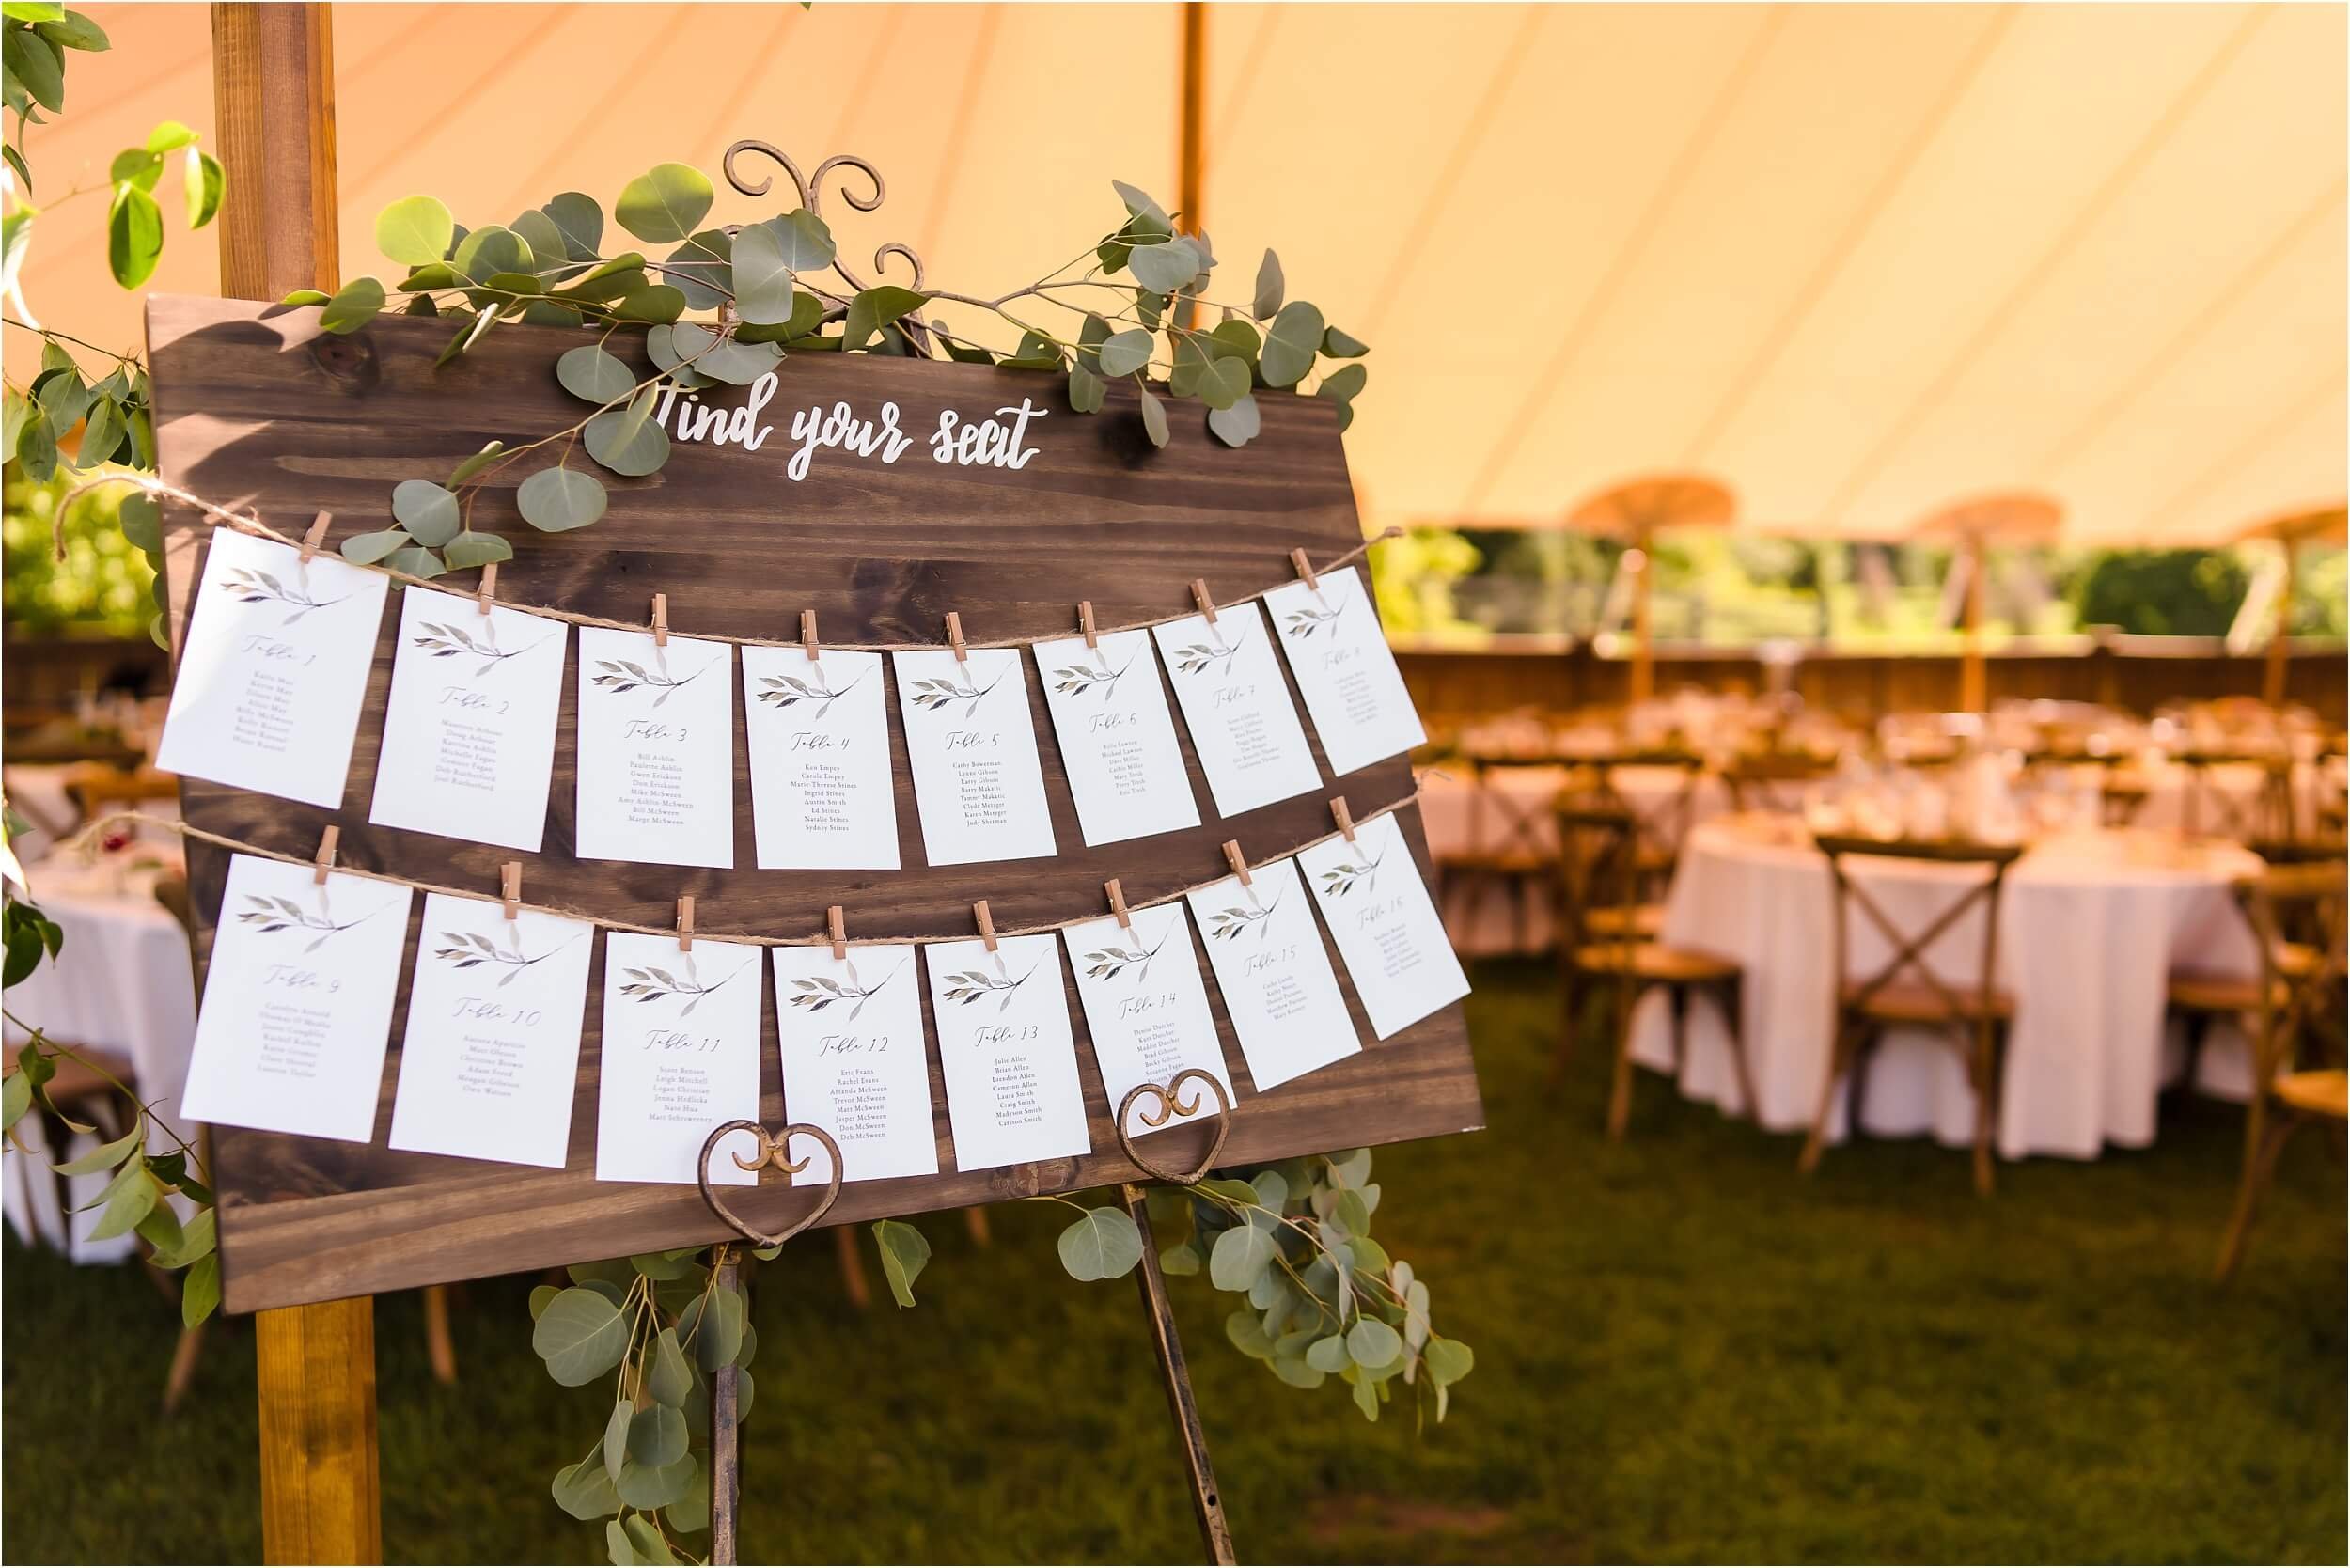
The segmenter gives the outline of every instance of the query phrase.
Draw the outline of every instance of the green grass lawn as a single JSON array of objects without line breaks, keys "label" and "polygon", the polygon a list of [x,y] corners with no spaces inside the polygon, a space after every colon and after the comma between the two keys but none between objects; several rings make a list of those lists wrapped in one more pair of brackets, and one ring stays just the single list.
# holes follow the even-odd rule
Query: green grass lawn
[{"label": "green grass lawn", "polygon": [[[2002,1168],[1995,1200],[1972,1197],[1965,1155],[1920,1144],[1867,1143],[1833,1151],[1813,1181],[1795,1176],[1795,1138],[1758,1135],[1643,1076],[1627,1142],[1601,1137],[1606,1064],[1588,1049],[1556,1095],[1543,1084],[1553,1002],[1538,969],[1482,965],[1471,1009],[1490,1131],[1379,1153],[1381,1240],[1432,1281],[1438,1330],[1470,1341],[1479,1358],[1442,1429],[1361,1421],[1336,1382],[1309,1394],[1286,1388],[1223,1341],[1224,1299],[1198,1278],[1174,1282],[1215,1464],[1243,1560],[1909,1560],[2342,1561],[2345,1552],[2345,1217],[2342,1168],[2310,1135],[2289,1156],[2242,1278],[2225,1293],[2208,1282],[2240,1155],[2242,1111],[2208,1102],[2169,1105],[2154,1150]],[[744,1560],[1197,1560],[1200,1552],[1132,1283],[1073,1284],[1053,1255],[1065,1210],[1029,1203],[995,1210],[995,1245],[976,1248],[953,1215],[925,1222],[936,1252],[912,1312],[848,1307],[824,1237],[808,1237],[758,1274],[758,1404],[744,1430]],[[0,1523],[12,1561],[252,1560],[260,1553],[252,1336],[241,1322],[212,1336],[190,1406],[170,1421],[156,1415],[176,1319],[133,1273],[76,1269],[9,1246],[5,1265],[6,1347]],[[388,1561],[601,1561],[601,1532],[555,1510],[547,1481],[593,1444],[605,1395],[553,1386],[529,1348],[528,1278],[471,1284],[455,1307],[462,1381],[446,1389],[428,1377],[415,1295],[377,1307],[384,1548]]]}]

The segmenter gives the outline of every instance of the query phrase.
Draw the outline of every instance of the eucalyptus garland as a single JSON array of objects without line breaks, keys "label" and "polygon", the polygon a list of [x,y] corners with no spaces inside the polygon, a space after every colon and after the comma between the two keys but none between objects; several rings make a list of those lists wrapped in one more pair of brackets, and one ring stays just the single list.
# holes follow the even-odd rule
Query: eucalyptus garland
[{"label": "eucalyptus garland", "polygon": [[[1342,430],[1366,382],[1366,345],[1328,323],[1314,304],[1289,300],[1278,256],[1267,249],[1247,303],[1210,298],[1216,260],[1206,234],[1176,232],[1176,218],[1141,189],[1114,180],[1125,216],[1070,263],[1026,286],[992,298],[887,283],[866,288],[842,265],[816,191],[834,165],[869,166],[837,158],[796,185],[806,204],[740,227],[704,227],[716,198],[710,178],[685,164],[664,163],[622,188],[611,217],[642,248],[608,249],[604,210],[588,195],[568,191],[506,223],[465,228],[437,197],[412,195],[381,212],[375,234],[384,256],[411,270],[398,283],[357,277],[336,291],[298,290],[286,303],[319,306],[328,332],[355,333],[387,309],[445,321],[452,330],[436,364],[459,360],[498,329],[516,323],[576,329],[595,337],[555,356],[553,375],[588,411],[553,431],[491,440],[443,477],[416,476],[397,482],[389,497],[394,525],[347,540],[344,556],[422,577],[511,558],[494,509],[478,507],[493,486],[509,490],[520,522],[547,532],[592,525],[610,504],[602,473],[634,478],[659,471],[671,451],[664,416],[679,395],[716,384],[751,385],[797,353],[860,353],[994,365],[1061,378],[1071,410],[1097,415],[1114,380],[1136,385],[1136,416],[1155,447],[1171,439],[1169,401],[1198,403],[1215,438],[1236,447],[1260,432],[1259,394],[1307,390],[1336,404]],[[1015,352],[1002,356],[923,313],[942,303],[991,315],[1020,332]],[[639,334],[653,372],[642,376],[610,346],[618,334]],[[1221,317],[1211,328],[1193,324],[1203,308]],[[911,254],[885,245],[876,261]]]}]

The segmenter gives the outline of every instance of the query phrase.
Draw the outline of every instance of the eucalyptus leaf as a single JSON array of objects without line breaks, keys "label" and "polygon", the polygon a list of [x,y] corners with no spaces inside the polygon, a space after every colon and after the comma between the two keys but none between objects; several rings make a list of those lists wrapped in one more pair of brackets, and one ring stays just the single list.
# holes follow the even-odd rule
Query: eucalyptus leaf
[{"label": "eucalyptus leaf", "polygon": [[885,1219],[875,1223],[872,1230],[892,1295],[901,1309],[910,1309],[916,1304],[912,1287],[931,1258],[931,1247],[917,1228],[901,1221]]},{"label": "eucalyptus leaf", "polygon": [[1422,1351],[1423,1362],[1431,1378],[1441,1388],[1465,1379],[1474,1369],[1474,1356],[1469,1346],[1461,1341],[1431,1336]]},{"label": "eucalyptus leaf", "polygon": [[628,1457],[628,1446],[634,1411],[633,1403],[627,1398],[617,1401],[608,1418],[601,1444],[606,1476],[617,1483],[621,1468]]},{"label": "eucalyptus leaf", "polygon": [[559,1469],[554,1479],[551,1490],[555,1500],[568,1515],[584,1520],[592,1520],[617,1513],[622,1506],[610,1475],[606,1472],[600,1443],[598,1449],[577,1464]]},{"label": "eucalyptus leaf", "polygon": [[667,257],[661,273],[663,282],[681,290],[689,309],[714,310],[734,293],[736,287],[735,255],[737,241],[719,228],[698,230]]},{"label": "eucalyptus leaf", "polygon": [[[740,1292],[716,1287],[704,1299],[706,1304],[691,1335],[697,1362],[706,1373],[734,1362],[744,1339],[744,1299]],[[685,1335],[685,1325],[681,1322],[681,1335]]]},{"label": "eucalyptus leaf", "polygon": [[1239,358],[1218,358],[1208,362],[1198,379],[1195,394],[1213,410],[1230,410],[1249,394],[1250,375],[1247,364]]},{"label": "eucalyptus leaf", "polygon": [[604,1531],[608,1562],[611,1568],[639,1568],[634,1545],[623,1525],[617,1518],[605,1522]]},{"label": "eucalyptus leaf", "polygon": [[561,1291],[534,1325],[533,1349],[546,1362],[551,1377],[566,1387],[584,1385],[610,1371],[626,1353],[629,1324],[617,1305],[598,1292],[576,1286]]},{"label": "eucalyptus leaf", "polygon": [[674,1327],[665,1327],[655,1339],[650,1351],[651,1362],[648,1376],[648,1387],[654,1399],[664,1404],[682,1407],[692,1391],[694,1384],[693,1372],[683,1355]]},{"label": "eucalyptus leaf", "polygon": [[1369,353],[1369,346],[1334,326],[1325,328],[1322,344],[1322,353],[1330,357],[1347,359],[1357,358]]},{"label": "eucalyptus leaf", "polygon": [[673,1464],[685,1453],[689,1436],[681,1409],[657,1402],[634,1413],[626,1432],[629,1457],[649,1468],[659,1469]]},{"label": "eucalyptus leaf", "polygon": [[516,492],[516,503],[525,521],[540,531],[558,532],[585,526],[597,521],[605,511],[609,498],[603,485],[588,473],[558,466],[542,470],[526,478]]},{"label": "eucalyptus leaf", "polygon": [[697,169],[680,163],[664,163],[625,185],[616,206],[615,216],[621,226],[636,238],[653,243],[682,242],[694,232],[714,202],[714,191],[709,179]]},{"label": "eucalyptus leaf", "polygon": [[794,269],[786,256],[786,240],[776,227],[783,219],[744,227],[732,243],[732,274],[736,310],[742,321],[761,326],[789,323],[794,311]]},{"label": "eucalyptus leaf", "polygon": [[582,193],[567,192],[556,196],[540,209],[554,224],[565,245],[565,253],[570,260],[584,262],[595,260],[599,253],[604,224],[603,212],[595,199]]},{"label": "eucalyptus leaf", "polygon": [[1172,223],[1169,215],[1156,200],[1137,187],[1123,181],[1113,180],[1113,187],[1131,215],[1147,217],[1163,226]]},{"label": "eucalyptus leaf", "polygon": [[1143,1251],[1140,1232],[1133,1217],[1122,1208],[1102,1206],[1089,1209],[1059,1235],[1058,1248],[1063,1266],[1073,1278],[1084,1282],[1123,1277],[1139,1262]]},{"label": "eucalyptus leaf", "polygon": [[1325,327],[1318,307],[1299,300],[1284,306],[1270,322],[1258,365],[1267,384],[1278,387],[1295,385],[1313,367]]},{"label": "eucalyptus leaf", "polygon": [[851,302],[845,323],[842,343],[843,352],[853,352],[865,347],[876,332],[924,306],[929,296],[894,285],[883,285],[859,292]]},{"label": "eucalyptus leaf", "polygon": [[1153,335],[1137,327],[1115,334],[1101,343],[1098,351],[1102,376],[1112,379],[1126,376],[1141,369],[1149,363],[1154,344]]},{"label": "eucalyptus leaf", "polygon": [[1168,444],[1170,433],[1165,409],[1160,400],[1146,388],[1139,391],[1140,412],[1147,434],[1154,447],[1163,447]]},{"label": "eucalyptus leaf", "polygon": [[1277,1247],[1271,1236],[1264,1231],[1251,1225],[1238,1225],[1219,1235],[1210,1254],[1210,1275],[1213,1283],[1219,1289],[1235,1292],[1246,1292],[1270,1263]]},{"label": "eucalyptus leaf", "polygon": [[1395,1360],[1402,1352],[1402,1338],[1387,1323],[1366,1316],[1357,1319],[1346,1335],[1346,1347],[1350,1356],[1356,1364],[1368,1368],[1382,1367]]},{"label": "eucalyptus leaf", "polygon": [[680,289],[666,284],[654,284],[630,291],[612,309],[616,320],[644,322],[674,322],[686,307],[685,296]]},{"label": "eucalyptus leaf", "polygon": [[1136,248],[1129,259],[1128,267],[1138,284],[1159,293],[1170,293],[1185,288],[1199,272],[1200,254],[1188,239],[1177,236],[1156,244]]},{"label": "eucalyptus leaf", "polygon": [[621,1502],[632,1508],[650,1509],[665,1507],[674,1502],[693,1481],[697,1466],[690,1455],[684,1455],[670,1464],[656,1467],[640,1465],[632,1459],[623,1465],[616,1488]]},{"label": "eucalyptus leaf", "polygon": [[1318,1388],[1325,1380],[1325,1373],[1301,1360],[1277,1356],[1270,1363],[1276,1374],[1291,1386],[1306,1389]]},{"label": "eucalyptus leaf", "polygon": [[620,1523],[639,1563],[651,1564],[655,1568],[673,1568],[680,1560],[666,1544],[657,1525],[647,1515],[640,1513],[630,1516]]},{"label": "eucalyptus leaf", "polygon": [[414,541],[404,530],[394,528],[353,536],[344,541],[340,548],[341,557],[358,564],[367,565],[381,562],[398,551],[414,545]]},{"label": "eucalyptus leaf", "polygon": [[529,1298],[529,1310],[534,1323],[541,1316],[547,1305],[559,1294],[561,1287],[541,1283],[532,1289]]},{"label": "eucalyptus leaf", "polygon": [[1337,1374],[1352,1364],[1346,1340],[1341,1336],[1334,1334],[1315,1340],[1306,1352],[1305,1359],[1308,1365],[1327,1374]]},{"label": "eucalyptus leaf", "polygon": [[390,204],[382,210],[376,220],[375,238],[379,250],[388,259],[415,269],[439,262],[447,255],[454,234],[454,220],[446,205],[433,196],[418,195]]},{"label": "eucalyptus leaf", "polygon": [[1274,1353],[1273,1341],[1265,1334],[1256,1314],[1248,1311],[1236,1310],[1228,1315],[1226,1322],[1227,1337],[1235,1347],[1252,1358],[1269,1360]]},{"label": "eucalyptus leaf", "polygon": [[1104,385],[1100,376],[1081,364],[1071,368],[1068,391],[1069,399],[1073,411],[1083,414],[1098,413],[1104,405],[1105,393]]},{"label": "eucalyptus leaf", "polygon": [[1160,1265],[1162,1273],[1168,1276],[1197,1276],[1203,1266],[1202,1255],[1194,1242],[1187,1240],[1163,1249],[1160,1254]]},{"label": "eucalyptus leaf", "polygon": [[1367,368],[1359,364],[1347,364],[1324,377],[1315,390],[1317,396],[1347,405],[1360,393],[1367,382]]},{"label": "eucalyptus leaf", "polygon": [[526,241],[513,230],[495,224],[468,232],[457,244],[450,261],[459,274],[479,284],[501,273],[529,273],[535,261]]},{"label": "eucalyptus leaf", "polygon": [[1261,321],[1273,317],[1282,306],[1285,291],[1285,281],[1279,259],[1269,247],[1265,252],[1258,274],[1251,313]]},{"label": "eucalyptus leaf", "polygon": [[468,530],[458,535],[441,551],[445,563],[450,570],[463,570],[512,559],[513,551],[509,542],[498,534],[478,530]]},{"label": "eucalyptus leaf", "polygon": [[391,513],[417,543],[431,549],[438,549],[455,536],[462,525],[460,504],[455,494],[440,484],[419,479],[408,479],[397,484],[391,495]]},{"label": "eucalyptus leaf", "polygon": [[447,488],[454,490],[493,463],[505,450],[504,441],[493,439],[477,451],[456,464],[446,482]]},{"label": "eucalyptus leaf", "polygon": [[639,477],[655,472],[666,462],[669,451],[668,436],[652,419],[658,387],[648,387],[625,407],[608,410],[592,417],[583,429],[582,438],[591,457],[602,465],[626,477]]}]

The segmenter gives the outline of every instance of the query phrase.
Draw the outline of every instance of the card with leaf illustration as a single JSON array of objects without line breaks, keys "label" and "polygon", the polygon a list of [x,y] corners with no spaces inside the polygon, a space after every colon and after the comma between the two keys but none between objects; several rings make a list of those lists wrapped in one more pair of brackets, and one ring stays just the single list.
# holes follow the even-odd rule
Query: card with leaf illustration
[{"label": "card with leaf illustration", "polygon": [[368,820],[379,824],[536,853],[542,847],[569,632],[564,622],[495,604],[485,616],[475,599],[411,586],[403,592],[384,726]]},{"label": "card with leaf illustration", "polygon": [[761,869],[896,870],[901,864],[882,654],[822,648],[813,662],[800,647],[742,647],[756,862]]},{"label": "card with leaf illustration", "polygon": [[1048,934],[1002,937],[992,954],[981,940],[928,944],[922,951],[945,1082],[957,1170],[968,1171],[1089,1153],[1090,1139],[1056,938]]},{"label": "card with leaf illustration", "polygon": [[389,1139],[393,1149],[558,1169],[566,1163],[594,927],[590,923],[525,908],[509,922],[499,902],[430,892],[425,896]]},{"label": "card with leaf illustration", "polygon": [[[597,1180],[695,1184],[703,1143],[713,1127],[727,1121],[759,1118],[763,964],[758,946],[699,939],[684,950],[674,936],[607,931],[605,937],[596,1164]],[[713,1152],[708,1170],[713,1184],[755,1185],[757,1173],[738,1167],[729,1154],[755,1159],[758,1146],[748,1134],[736,1134]]]},{"label": "card with leaf illustration", "polygon": [[1259,1093],[1360,1051],[1360,1042],[1328,959],[1294,860],[1286,858],[1252,870],[1250,885],[1231,876],[1186,895],[1254,1086]]},{"label": "card with leaf illustration", "polygon": [[[786,1118],[822,1126],[840,1146],[844,1182],[937,1174],[938,1161],[916,949],[913,945],[853,946],[837,961],[827,946],[773,948]],[[810,1155],[807,1168],[792,1176],[793,1184],[822,1185],[830,1176],[830,1156],[808,1139],[794,1145],[791,1156]]]},{"label": "card with leaf illustration", "polygon": [[575,854],[584,858],[721,868],[733,866],[734,838],[732,644],[671,635],[664,647],[649,634],[582,626],[578,641]]},{"label": "card with leaf illustration", "polygon": [[1315,586],[1299,581],[1270,589],[1263,596],[1327,761],[1337,774],[1345,775],[1423,744],[1426,735],[1382,627],[1369,585],[1356,567],[1349,566],[1321,574]]},{"label": "card with leaf illustration", "polygon": [[213,531],[178,666],[155,765],[165,772],[327,808],[340,807],[389,581],[321,552],[306,564],[294,547],[221,528]]},{"label": "card with leaf illustration", "polygon": [[1033,648],[1084,841],[1092,846],[1198,826],[1201,820],[1148,632],[1102,633],[1092,648],[1081,637],[1042,641]]},{"label": "card with leaf illustration", "polygon": [[406,886],[336,871],[321,886],[309,867],[240,855],[231,857],[180,1111],[195,1121],[364,1143],[372,1136],[413,894]]},{"label": "card with leaf illustration", "polygon": [[1253,603],[1220,611],[1214,623],[1196,615],[1152,628],[1218,813],[1229,820],[1255,808],[1318,789],[1321,779],[1260,607]]},{"label": "card with leaf illustration", "polygon": [[971,649],[965,661],[944,650],[894,653],[893,666],[927,861],[934,866],[1051,856],[1057,850],[1020,651],[1016,649]]},{"label": "card with leaf illustration", "polygon": [[[1166,1085],[1185,1069],[1198,1069],[1214,1076],[1236,1105],[1238,1098],[1226,1066],[1183,905],[1179,902],[1131,911],[1129,927],[1111,917],[1066,927],[1062,933],[1110,1110],[1115,1111],[1127,1093],[1142,1083]],[[1127,1131],[1136,1136],[1183,1125],[1199,1117],[1214,1118],[1217,1105],[1211,1093],[1197,1100],[1189,1116],[1176,1115],[1155,1129],[1134,1117]]]},{"label": "card with leaf illustration", "polygon": [[1296,857],[1377,1038],[1384,1040],[1469,993],[1469,985],[1394,812],[1359,822],[1352,842],[1341,836],[1300,851]]}]

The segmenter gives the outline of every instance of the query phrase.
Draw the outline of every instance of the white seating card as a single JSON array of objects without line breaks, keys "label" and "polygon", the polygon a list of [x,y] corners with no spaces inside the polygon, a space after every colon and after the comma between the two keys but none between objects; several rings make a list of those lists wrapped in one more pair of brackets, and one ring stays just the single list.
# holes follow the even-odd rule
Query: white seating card
[{"label": "white seating card", "polygon": [[1341,837],[1299,851],[1298,859],[1377,1038],[1384,1039],[1467,994],[1470,988],[1393,812],[1358,823],[1353,842]]},{"label": "white seating card", "polygon": [[1221,611],[1214,624],[1198,615],[1162,624],[1153,631],[1219,814],[1226,818],[1318,788],[1321,780],[1259,606],[1251,604]]},{"label": "white seating card", "polygon": [[1100,635],[1093,649],[1079,637],[1041,642],[1033,648],[1084,839],[1092,846],[1197,826],[1200,820],[1149,635],[1137,630]]},{"label": "white seating card", "polygon": [[1232,876],[1187,896],[1256,1090],[1261,1092],[1362,1049],[1329,963],[1294,861],[1284,859],[1252,870],[1250,886]]},{"label": "white seating card", "polygon": [[1335,774],[1344,775],[1422,744],[1426,737],[1377,615],[1369,586],[1355,567],[1319,574],[1318,587],[1300,581],[1272,589],[1263,594],[1325,757]]},{"label": "white seating card", "polygon": [[1090,1142],[1055,937],[1040,934],[1001,938],[994,954],[979,940],[933,944],[923,949],[947,1091],[957,1170],[967,1171],[1089,1153]]},{"label": "white seating card", "polygon": [[[705,1139],[722,1122],[760,1117],[760,955],[758,947],[697,939],[686,952],[674,936],[613,932],[606,933],[596,1174],[598,1180],[695,1184]],[[755,1185],[758,1172],[741,1168],[730,1155],[756,1158],[757,1142],[746,1131],[729,1136],[711,1155],[709,1170],[713,1184]]]},{"label": "white seating card", "polygon": [[476,600],[410,586],[405,589],[369,821],[380,824],[536,853],[542,847],[568,635],[566,623],[495,605],[484,617]]},{"label": "white seating card", "polygon": [[898,693],[928,863],[934,866],[1054,855],[1057,851],[1018,649],[974,649],[961,661],[949,651],[900,652],[893,656]]},{"label": "white seating card", "polygon": [[764,869],[898,869],[901,865],[882,664],[879,653],[821,649],[814,662],[801,649],[744,646],[742,650],[757,867]]},{"label": "white seating card", "polygon": [[[838,961],[826,946],[773,949],[786,1119],[822,1126],[840,1146],[844,1182],[936,1174],[938,1160],[915,946],[855,946]],[[788,1151],[791,1160],[809,1155],[807,1168],[791,1177],[794,1184],[824,1184],[830,1178],[830,1158],[820,1144],[803,1138]]]},{"label": "white seating card", "polygon": [[180,1109],[192,1121],[365,1143],[371,1138],[413,894],[402,886],[335,872],[321,886],[311,868],[240,855],[232,855]]},{"label": "white seating card", "polygon": [[[1236,1105],[1183,904],[1170,903],[1131,912],[1131,929],[1111,917],[1065,928],[1063,934],[1110,1110],[1114,1116],[1127,1094],[1143,1082],[1165,1086],[1187,1068],[1210,1073]],[[1214,1119],[1218,1108],[1214,1096],[1188,1084],[1181,1094],[1198,1097],[1191,1116],[1174,1115],[1160,1128],[1145,1127],[1138,1114],[1128,1121],[1130,1137],[1182,1125],[1197,1118]],[[1165,1107],[1147,1098],[1137,1111],[1156,1112]]]},{"label": "white seating card", "polygon": [[296,548],[222,528],[214,531],[185,637],[155,765],[163,771],[324,807],[340,806],[389,579],[322,553],[303,564]]},{"label": "white seating card", "polygon": [[584,858],[726,868],[733,865],[732,644],[672,635],[662,648],[650,635],[583,626],[579,637],[575,854]]},{"label": "white seating card", "polygon": [[526,908],[508,922],[499,903],[432,893],[425,898],[390,1135],[392,1149],[557,1168],[566,1164],[594,926]]}]

